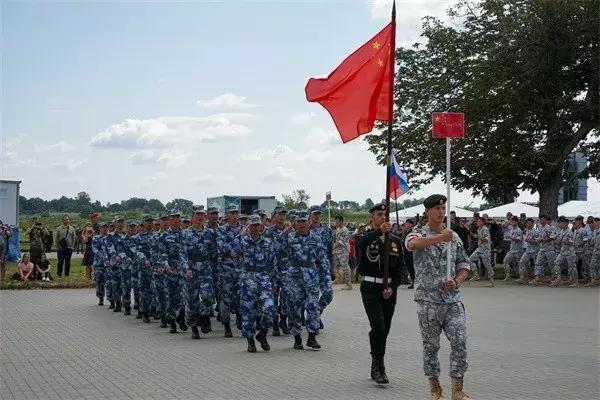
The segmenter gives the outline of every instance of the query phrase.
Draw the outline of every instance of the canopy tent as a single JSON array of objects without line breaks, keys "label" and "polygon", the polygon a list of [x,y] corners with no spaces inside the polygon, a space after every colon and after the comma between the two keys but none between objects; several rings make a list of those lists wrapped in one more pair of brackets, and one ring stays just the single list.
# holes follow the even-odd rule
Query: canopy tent
[{"label": "canopy tent", "polygon": [[514,202],[485,210],[478,211],[480,215],[487,214],[490,218],[506,217],[507,212],[510,212],[514,215],[518,216],[522,213],[525,213],[527,217],[532,217],[537,218],[539,215],[539,208],[526,204],[518,202]]},{"label": "canopy tent", "polygon": [[[400,210],[398,210],[398,219],[402,220],[406,220],[408,218],[413,218],[418,215],[422,215],[425,210],[423,204],[411,207]],[[451,205],[451,211],[456,212],[457,217],[472,217],[473,212],[457,207]],[[390,212],[390,222],[398,222],[396,219],[396,212]]]},{"label": "canopy tent", "polygon": [[583,216],[586,218],[589,216],[600,217],[600,201],[581,201],[573,200],[558,206],[558,215],[573,218],[579,215]]}]

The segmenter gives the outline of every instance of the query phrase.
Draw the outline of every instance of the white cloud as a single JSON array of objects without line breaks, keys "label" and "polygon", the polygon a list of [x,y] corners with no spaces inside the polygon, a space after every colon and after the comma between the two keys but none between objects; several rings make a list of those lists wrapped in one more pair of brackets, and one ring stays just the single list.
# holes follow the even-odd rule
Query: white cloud
[{"label": "white cloud", "polygon": [[188,155],[186,152],[176,149],[172,149],[168,150],[165,150],[158,156],[157,161],[165,164],[167,167],[174,168],[182,166],[187,162]]},{"label": "white cloud", "polygon": [[301,125],[306,125],[310,123],[312,119],[316,117],[316,113],[312,112],[308,112],[310,113],[302,113],[294,115],[291,120],[291,124],[296,126]]},{"label": "white cloud", "polygon": [[77,160],[73,159],[68,160],[64,160],[55,162],[49,165],[50,167],[56,170],[66,172],[73,172],[79,168],[87,163],[89,161],[86,159]]},{"label": "white cloud", "polygon": [[146,149],[141,149],[143,150],[136,151],[130,154],[129,158],[133,164],[148,164],[152,163],[156,161],[156,159],[154,151]]},{"label": "white cloud", "polygon": [[75,150],[75,147],[69,144],[64,141],[60,141],[54,144],[46,145],[34,145],[34,151],[38,153],[50,152],[55,153],[66,153]]},{"label": "white cloud", "polygon": [[246,101],[246,97],[237,95],[229,92],[208,100],[198,100],[196,104],[202,108],[225,109],[245,109],[252,108],[260,106],[258,105],[249,103]]},{"label": "white cloud", "polygon": [[308,141],[321,147],[330,147],[339,145],[343,144],[339,134],[336,130],[332,129],[325,129],[321,127],[313,127],[308,134]]},{"label": "white cloud", "polygon": [[246,114],[217,114],[205,117],[162,117],[139,120],[140,119],[126,119],[124,122],[112,125],[92,138],[90,145],[102,147],[141,148],[153,148],[170,147],[176,145],[183,145],[188,146],[202,143],[232,140],[247,136],[253,130],[245,124],[253,117]]},{"label": "white cloud", "polygon": [[155,182],[167,179],[168,177],[168,175],[164,172],[160,171],[156,173],[156,174],[144,177],[143,180],[149,182]]},{"label": "white cloud", "polygon": [[285,168],[281,166],[277,166],[266,174],[263,179],[264,182],[275,183],[285,182],[289,182],[294,181],[296,177],[293,171]]},{"label": "white cloud", "polygon": [[245,161],[258,161],[268,159],[275,159],[279,158],[283,155],[293,153],[293,150],[287,145],[280,144],[271,149],[263,148],[256,149],[251,152],[247,153],[242,153],[239,158],[240,160]]}]

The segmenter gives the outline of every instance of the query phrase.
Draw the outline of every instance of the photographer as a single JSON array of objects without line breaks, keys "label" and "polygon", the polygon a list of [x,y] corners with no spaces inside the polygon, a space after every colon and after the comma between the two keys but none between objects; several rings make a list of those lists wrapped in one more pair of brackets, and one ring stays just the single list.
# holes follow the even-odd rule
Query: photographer
[{"label": "photographer", "polygon": [[41,223],[38,219],[38,217],[32,217],[32,227],[29,229],[28,234],[30,245],[30,258],[32,263],[37,266],[41,266],[42,262],[42,256],[45,252],[44,240],[48,233]]},{"label": "photographer", "polygon": [[73,252],[76,235],[76,231],[74,227],[69,224],[69,216],[65,214],[62,218],[62,225],[55,229],[55,240],[58,247],[57,251],[58,263],[57,272],[59,277],[62,276],[63,266],[64,265],[65,276],[69,276],[71,261],[71,257]]}]

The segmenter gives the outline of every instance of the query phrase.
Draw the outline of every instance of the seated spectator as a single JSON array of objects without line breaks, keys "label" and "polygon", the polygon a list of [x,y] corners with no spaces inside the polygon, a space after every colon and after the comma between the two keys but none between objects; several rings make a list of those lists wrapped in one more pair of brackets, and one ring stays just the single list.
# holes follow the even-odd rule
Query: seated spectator
[{"label": "seated spectator", "polygon": [[29,253],[24,253],[22,257],[21,261],[18,266],[18,272],[13,275],[13,279],[16,280],[26,281],[29,280],[35,280],[38,272],[39,272],[39,268],[30,261],[30,257]]},{"label": "seated spectator", "polygon": [[40,265],[37,265],[38,269],[38,274],[37,272],[36,280],[40,280],[46,282],[50,282],[51,280],[51,266],[50,262],[43,253]]}]

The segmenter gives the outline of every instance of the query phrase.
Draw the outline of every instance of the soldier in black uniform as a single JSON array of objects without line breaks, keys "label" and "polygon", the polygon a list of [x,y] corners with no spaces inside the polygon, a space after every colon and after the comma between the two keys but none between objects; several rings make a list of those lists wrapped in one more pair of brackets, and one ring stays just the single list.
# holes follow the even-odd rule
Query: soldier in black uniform
[{"label": "soldier in black uniform", "polygon": [[385,222],[386,208],[384,204],[377,204],[369,210],[371,214],[371,222],[365,233],[357,238],[357,244],[358,270],[363,279],[360,290],[363,303],[371,328],[369,335],[372,360],[371,373],[371,378],[380,384],[389,383],[385,370],[384,359],[386,344],[386,340],[390,330],[392,317],[395,309],[396,301],[396,291],[400,282],[400,273],[403,263],[401,239],[390,235],[392,242],[389,267],[388,284],[384,285],[383,279],[384,275],[384,234],[391,232],[391,223]]}]

